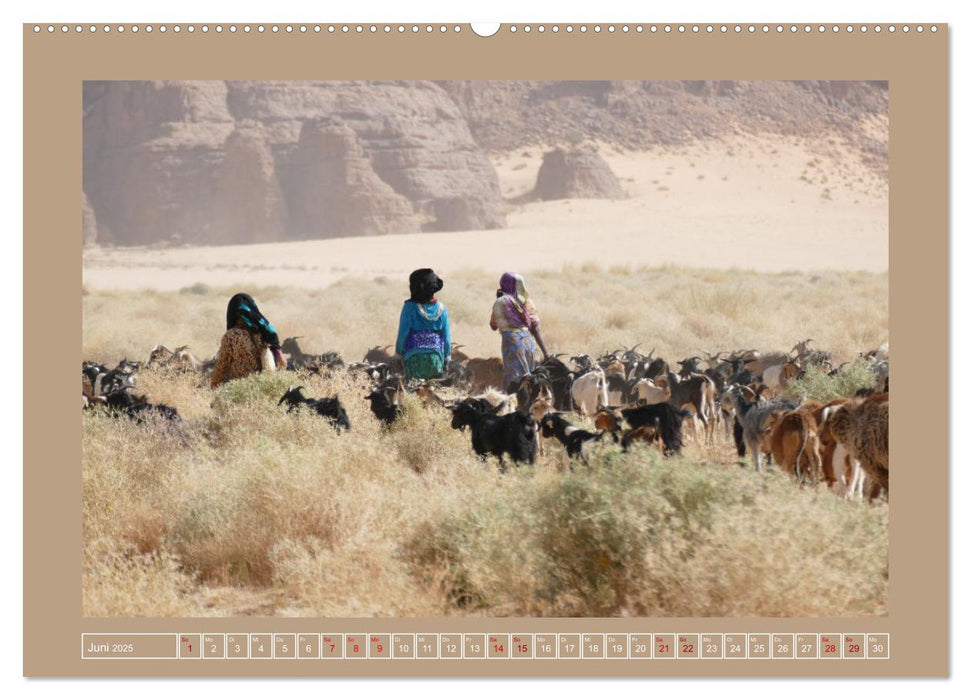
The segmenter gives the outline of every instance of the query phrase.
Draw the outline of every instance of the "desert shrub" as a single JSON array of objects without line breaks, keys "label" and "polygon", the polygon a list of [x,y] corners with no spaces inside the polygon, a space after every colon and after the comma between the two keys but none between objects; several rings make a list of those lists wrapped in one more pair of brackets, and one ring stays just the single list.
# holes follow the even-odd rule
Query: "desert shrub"
[{"label": "desert shrub", "polygon": [[599,616],[614,614],[627,603],[631,582],[640,577],[648,533],[640,527],[637,515],[615,500],[610,483],[571,475],[559,482],[550,484],[536,496],[534,518],[536,545],[539,549],[539,578],[541,585],[536,594],[561,614],[589,614]]},{"label": "desert shrub", "polygon": [[460,609],[479,608],[485,606],[485,598],[472,581],[470,572],[466,565],[468,559],[467,548],[477,534],[475,521],[455,518],[446,518],[440,522],[434,523],[426,521],[419,524],[404,549],[412,570],[424,585],[436,588],[444,596],[445,609]]},{"label": "desert shrub", "polygon": [[294,385],[294,375],[282,371],[280,372],[264,372],[251,374],[245,377],[227,382],[218,387],[213,402],[213,407],[218,411],[232,405],[249,404],[276,404],[287,390]]},{"label": "desert shrub", "polygon": [[201,282],[198,282],[194,284],[180,289],[178,293],[185,295],[203,295],[201,296],[212,294],[213,290],[209,285]]},{"label": "desert shrub", "polygon": [[434,408],[426,409],[418,398],[409,395],[404,398],[402,414],[389,429],[389,440],[392,444],[400,461],[419,474],[423,474],[440,464],[458,463],[467,456],[469,447],[469,436],[465,433],[444,428],[450,424],[451,414],[445,409]]},{"label": "desert shrub", "polygon": [[[440,590],[445,608],[456,612],[483,609],[502,615],[591,616],[629,615],[678,616],[833,614],[842,609],[885,613],[887,540],[885,508],[845,503],[824,492],[807,492],[779,473],[767,475],[705,467],[678,460],[664,460],[646,448],[624,455],[609,448],[591,460],[589,468],[561,475],[539,473],[521,477],[514,488],[416,527],[401,553],[420,582]],[[824,522],[839,529],[840,537],[828,537],[810,524]]]},{"label": "desert shrub", "polygon": [[826,402],[839,397],[853,396],[857,390],[874,387],[876,383],[876,376],[869,362],[862,358],[842,367],[837,374],[830,376],[825,369],[819,366],[810,366],[802,377],[789,381],[786,391],[790,397],[797,399],[805,398]]}]

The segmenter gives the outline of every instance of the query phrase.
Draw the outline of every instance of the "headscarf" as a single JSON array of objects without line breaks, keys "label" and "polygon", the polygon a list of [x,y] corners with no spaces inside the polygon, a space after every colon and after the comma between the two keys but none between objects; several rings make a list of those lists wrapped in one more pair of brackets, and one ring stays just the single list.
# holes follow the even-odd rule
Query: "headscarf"
[{"label": "headscarf", "polygon": [[227,330],[231,329],[241,322],[248,329],[253,332],[258,332],[264,342],[274,347],[279,347],[280,341],[274,326],[262,315],[252,297],[247,294],[240,293],[233,296],[227,307]]},{"label": "headscarf", "polygon": [[511,316],[516,313],[525,323],[530,328],[539,323],[539,318],[531,299],[526,289],[524,279],[522,275],[506,272],[500,277],[500,289],[507,300],[507,313]]},{"label": "headscarf", "polygon": [[411,296],[409,300],[416,303],[423,304],[433,303],[434,299],[434,295],[443,288],[444,282],[429,268],[422,268],[412,272],[409,278],[409,285]]}]

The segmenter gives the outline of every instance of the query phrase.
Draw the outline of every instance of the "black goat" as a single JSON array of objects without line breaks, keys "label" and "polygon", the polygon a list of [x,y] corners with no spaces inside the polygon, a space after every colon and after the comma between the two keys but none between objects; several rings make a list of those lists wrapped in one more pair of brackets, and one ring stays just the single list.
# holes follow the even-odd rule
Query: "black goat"
[{"label": "black goat", "polygon": [[135,396],[125,389],[116,389],[105,396],[105,403],[113,416],[123,415],[132,419],[139,423],[144,423],[145,417],[154,414],[171,421],[181,421],[176,408],[162,404],[155,404],[149,403],[146,396]]},{"label": "black goat", "polygon": [[667,402],[679,410],[689,404],[693,406],[696,414],[701,421],[710,439],[712,435],[711,431],[714,427],[714,423],[709,427],[709,420],[714,421],[716,417],[714,402],[715,390],[713,381],[704,374],[691,374],[684,378],[669,371],[667,377],[671,396]]},{"label": "black goat", "polygon": [[319,355],[305,353],[299,345],[298,341],[300,336],[286,338],[281,345],[281,349],[288,357],[287,370],[297,370],[304,369],[314,374],[319,374],[324,370],[331,370],[344,366],[344,362],[339,353],[332,351]]},{"label": "black goat", "polygon": [[82,361],[82,377],[87,379],[91,384],[93,396],[106,396],[113,392],[134,386],[137,377],[137,373],[140,363],[123,359],[116,368],[110,369],[99,363],[88,361]]},{"label": "black goat", "polygon": [[633,378],[638,379],[654,379],[661,376],[665,376],[669,370],[668,363],[662,358],[651,358],[649,357],[634,363],[629,373],[633,372]]},{"label": "black goat", "polygon": [[467,365],[467,358],[464,359],[457,356],[453,349],[453,356],[447,363],[440,378],[436,378],[433,380],[437,385],[445,387],[453,387],[468,388],[472,375]]},{"label": "black goat", "polygon": [[544,373],[548,379],[553,397],[554,409],[562,411],[573,411],[574,407],[571,389],[573,382],[577,375],[557,356],[550,356],[533,370],[533,374]]},{"label": "black goat", "polygon": [[390,363],[378,363],[362,362],[360,363],[352,363],[346,366],[349,372],[362,374],[372,381],[384,384],[393,374],[393,369]]},{"label": "black goat", "polygon": [[602,441],[604,431],[594,433],[577,427],[571,424],[560,415],[552,412],[546,414],[540,423],[542,436],[547,438],[554,437],[564,445],[569,457],[582,456],[582,448],[585,443],[592,441]]},{"label": "black goat", "polygon": [[731,375],[726,384],[748,385],[755,382],[757,377],[752,371],[745,366],[745,360],[742,358],[735,358],[731,360]]},{"label": "black goat", "polygon": [[515,463],[525,462],[531,464],[535,461],[537,442],[536,422],[530,414],[517,411],[501,416],[496,415],[495,410],[492,406],[485,407],[481,401],[474,399],[465,399],[452,407],[452,428],[463,430],[470,426],[473,451],[480,456],[494,455],[499,459],[502,470],[505,470],[503,455],[508,454]]},{"label": "black goat", "polygon": [[502,409],[504,405],[494,406],[483,398],[469,397],[457,402],[449,408],[453,413],[451,424],[451,428],[463,431],[467,427],[472,427],[476,419],[479,414],[498,414],[498,411]]},{"label": "black goat", "polygon": [[678,373],[681,378],[688,378],[694,373],[699,373],[702,371],[700,367],[701,357],[693,356],[677,362],[677,363],[681,368]]},{"label": "black goat", "polygon": [[692,415],[690,411],[674,407],[668,403],[662,403],[622,409],[621,414],[633,430],[645,426],[655,426],[659,429],[661,438],[663,442],[665,456],[674,453],[679,454],[683,446],[682,425],[684,419]]},{"label": "black goat", "polygon": [[593,366],[593,360],[588,354],[580,354],[570,358],[574,365],[578,373],[589,369]]},{"label": "black goat", "polygon": [[523,407],[531,406],[545,390],[554,398],[555,405],[555,394],[553,390],[553,383],[549,373],[546,369],[541,366],[523,376],[516,391],[517,405]]},{"label": "black goat", "polygon": [[315,411],[320,415],[328,419],[338,432],[344,429],[350,430],[351,426],[346,412],[337,396],[329,398],[315,399],[305,397],[302,392],[303,386],[288,390],[278,402],[278,406],[284,403],[288,404],[288,413],[303,405]]},{"label": "black goat", "polygon": [[380,420],[390,427],[402,414],[403,408],[400,403],[404,388],[400,377],[396,378],[374,388],[365,398],[370,401],[372,413]]}]

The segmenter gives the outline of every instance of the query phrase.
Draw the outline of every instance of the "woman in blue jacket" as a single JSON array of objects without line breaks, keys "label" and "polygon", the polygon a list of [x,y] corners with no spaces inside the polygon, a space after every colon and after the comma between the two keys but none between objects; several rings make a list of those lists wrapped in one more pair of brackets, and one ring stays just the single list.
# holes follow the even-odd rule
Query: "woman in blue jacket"
[{"label": "woman in blue jacket", "polygon": [[405,301],[401,312],[395,352],[403,358],[406,379],[426,379],[442,374],[451,354],[451,341],[449,317],[445,306],[435,298],[435,294],[442,289],[444,283],[431,269],[426,268],[413,271],[409,279],[411,297]]}]

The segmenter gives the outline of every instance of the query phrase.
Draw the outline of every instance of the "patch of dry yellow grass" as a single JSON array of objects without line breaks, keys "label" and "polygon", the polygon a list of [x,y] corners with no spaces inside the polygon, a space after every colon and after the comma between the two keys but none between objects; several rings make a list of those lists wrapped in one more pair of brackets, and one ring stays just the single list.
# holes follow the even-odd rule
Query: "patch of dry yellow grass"
[{"label": "patch of dry yellow grass", "polygon": [[[593,263],[530,274],[526,279],[541,317],[544,335],[552,352],[597,354],[640,342],[642,352],[655,347],[658,354],[670,360],[694,354],[701,348],[711,351],[738,349],[789,350],[795,342],[812,336],[818,349],[830,350],[839,361],[853,359],[858,351],[875,348],[888,339],[888,274],[842,272],[766,274],[740,270],[697,270],[672,267],[650,268],[613,267],[606,271]],[[123,358],[146,359],[153,344],[186,345],[200,358],[214,355],[224,328],[225,304],[236,289],[213,289],[198,285],[175,293],[90,291],[83,298],[83,358],[113,363]],[[349,361],[360,360],[370,346],[394,344],[401,304],[408,295],[407,280],[350,277],[321,290],[272,288],[248,289],[282,337],[301,336],[303,350],[317,353],[336,349]],[[487,326],[498,280],[479,271],[436,270],[446,281],[439,298],[449,307],[453,339],[470,355],[486,357],[499,355],[499,336]]]}]

